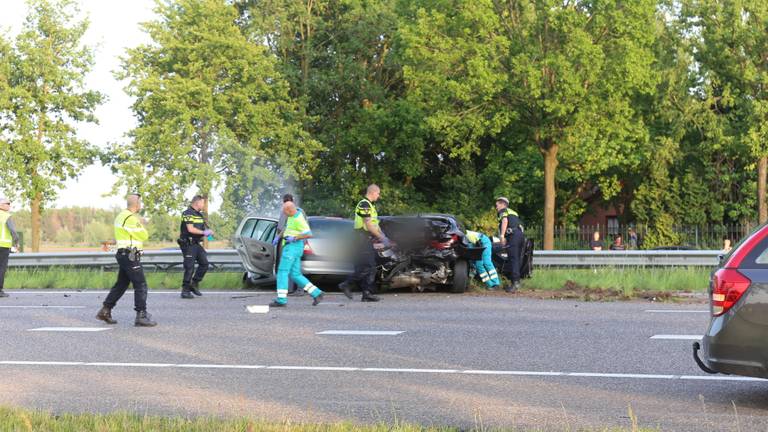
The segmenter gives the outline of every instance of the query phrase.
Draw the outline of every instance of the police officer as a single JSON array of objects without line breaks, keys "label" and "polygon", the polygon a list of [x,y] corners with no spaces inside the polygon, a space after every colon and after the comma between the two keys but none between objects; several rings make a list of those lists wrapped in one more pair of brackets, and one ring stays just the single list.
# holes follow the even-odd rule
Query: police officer
[{"label": "police officer", "polygon": [[323,298],[324,293],[301,274],[301,261],[304,251],[304,239],[311,238],[312,234],[306,218],[303,212],[299,212],[293,202],[284,202],[283,211],[287,218],[282,240],[283,245],[277,275],[277,297],[269,305],[273,307],[287,307],[288,279],[292,279],[298,286],[313,297],[313,306],[318,305]]},{"label": "police officer", "polygon": [[12,247],[19,248],[19,237],[15,229],[15,226],[11,218],[10,209],[10,200],[4,197],[0,199],[0,298],[9,296],[3,290],[5,274],[8,266],[9,256]]},{"label": "police officer", "polygon": [[127,209],[119,213],[114,222],[115,237],[117,248],[116,259],[119,266],[119,271],[117,281],[111,289],[96,318],[110,324],[114,324],[118,322],[112,318],[111,312],[130,284],[134,287],[134,306],[136,313],[135,326],[150,327],[157,325],[146,311],[147,286],[140,259],[143,248],[143,242],[147,240],[149,236],[138,213],[142,206],[139,194],[130,194],[127,198]]},{"label": "police officer", "polygon": [[373,246],[373,242],[381,242],[385,247],[391,245],[390,241],[380,229],[377,211],[373,203],[380,198],[380,189],[376,184],[372,184],[367,187],[365,198],[359,201],[355,209],[354,226],[355,235],[358,252],[356,258],[354,273],[338,286],[350,300],[352,298],[351,289],[351,283],[356,283],[362,290],[362,302],[376,302],[380,300],[375,294],[376,260],[376,253]]},{"label": "police officer", "polygon": [[475,268],[483,283],[485,283],[488,290],[494,290],[500,283],[495,267],[492,260],[492,241],[483,233],[467,230],[465,236],[471,245],[484,248],[481,259],[473,262]]},{"label": "police officer", "polygon": [[[202,295],[198,287],[209,267],[206,251],[201,243],[204,237],[213,234],[213,230],[209,229],[202,211],[206,201],[201,195],[195,195],[192,199],[190,205],[182,214],[179,243],[183,256],[183,263],[184,273],[182,285],[181,298],[186,299],[192,299],[194,294],[198,296]],[[197,270],[194,268],[197,261]]]},{"label": "police officer", "polygon": [[512,285],[504,288],[506,292],[510,293],[516,291],[520,286],[521,251],[523,243],[523,236],[521,220],[516,212],[508,208],[509,204],[509,200],[504,197],[498,197],[495,204],[499,226],[499,235],[502,245],[507,251],[507,257],[502,270],[504,275],[512,281]]}]

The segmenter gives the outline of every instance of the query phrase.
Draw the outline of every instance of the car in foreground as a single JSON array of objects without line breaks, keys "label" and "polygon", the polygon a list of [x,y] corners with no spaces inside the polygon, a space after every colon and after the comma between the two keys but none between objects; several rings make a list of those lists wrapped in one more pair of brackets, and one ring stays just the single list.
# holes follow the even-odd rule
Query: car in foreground
[{"label": "car in foreground", "polygon": [[709,326],[701,342],[694,342],[693,347],[694,360],[704,372],[740,375],[753,377],[768,378],[768,225],[762,225],[746,237],[727,255],[722,257],[720,266],[711,274],[709,290],[710,312],[711,316]]},{"label": "car in foreground", "polygon": [[[407,216],[380,216],[380,227],[395,244],[392,248],[377,247],[378,257],[377,282],[382,289],[409,288],[419,291],[444,287],[453,292],[465,292],[469,282],[469,262],[480,257],[481,249],[471,247],[467,244],[461,224],[452,215],[436,214]],[[326,278],[339,280],[353,272],[354,241],[353,222],[348,219],[319,216],[311,216],[307,218],[314,237],[305,241],[305,253],[302,259],[302,272],[311,279]],[[245,269],[243,280],[246,286],[274,285],[279,251],[272,243],[277,229],[277,219],[268,217],[248,216],[240,224],[232,241]]]}]

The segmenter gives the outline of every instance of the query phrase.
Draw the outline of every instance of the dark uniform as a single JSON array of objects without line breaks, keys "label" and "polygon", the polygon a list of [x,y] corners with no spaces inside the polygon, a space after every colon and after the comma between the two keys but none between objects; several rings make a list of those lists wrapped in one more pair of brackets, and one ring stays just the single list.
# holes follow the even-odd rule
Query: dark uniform
[{"label": "dark uniform", "polygon": [[[201,295],[197,289],[198,284],[202,281],[209,267],[209,263],[207,257],[207,253],[201,243],[203,239],[203,235],[190,233],[187,229],[187,224],[191,224],[198,230],[203,231],[207,228],[205,219],[202,213],[190,207],[182,213],[182,217],[180,229],[180,237],[178,241],[184,257],[183,262],[184,273],[182,287],[182,295],[191,291],[198,295]],[[195,271],[195,261],[198,265]]]},{"label": "dark uniform", "polygon": [[354,225],[356,248],[358,252],[355,262],[354,273],[350,275],[346,282],[354,282],[361,288],[363,295],[363,301],[378,300],[373,294],[376,292],[375,284],[376,270],[377,263],[375,250],[373,246],[374,239],[368,231],[364,221],[365,218],[369,218],[374,225],[378,226],[379,223],[377,210],[372,202],[365,198],[357,204],[355,211],[355,220]]},{"label": "dark uniform", "polygon": [[501,229],[503,220],[506,218],[508,222],[506,231],[500,234],[506,239],[507,258],[502,269],[503,274],[515,284],[519,284],[521,277],[520,271],[521,265],[521,253],[523,245],[524,236],[521,227],[522,223],[517,213],[509,208],[505,208],[498,211],[499,232]]}]

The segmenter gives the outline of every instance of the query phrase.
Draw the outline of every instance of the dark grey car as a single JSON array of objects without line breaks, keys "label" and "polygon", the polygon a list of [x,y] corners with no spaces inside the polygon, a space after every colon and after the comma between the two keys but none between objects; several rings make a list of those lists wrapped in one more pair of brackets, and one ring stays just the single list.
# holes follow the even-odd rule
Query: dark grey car
[{"label": "dark grey car", "polygon": [[709,373],[719,373],[768,378],[768,225],[763,225],[757,229],[734,248],[731,253],[723,258],[723,264],[712,274],[709,287],[711,319],[709,327],[701,343],[694,343],[694,358],[701,369]]}]

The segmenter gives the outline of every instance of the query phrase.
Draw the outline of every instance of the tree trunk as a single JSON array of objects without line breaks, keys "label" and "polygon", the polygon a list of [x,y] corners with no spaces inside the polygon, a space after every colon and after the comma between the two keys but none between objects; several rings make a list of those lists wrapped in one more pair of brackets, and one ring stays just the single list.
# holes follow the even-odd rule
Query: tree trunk
[{"label": "tree trunk", "polygon": [[768,175],[768,157],[764,157],[759,158],[758,167],[758,223],[761,224],[765,223],[768,219],[768,204],[766,201],[766,182]]},{"label": "tree trunk", "polygon": [[39,252],[41,244],[41,214],[42,194],[38,192],[32,200],[30,205],[31,215],[31,232],[32,236],[31,243],[32,252]]},{"label": "tree trunk", "polygon": [[560,146],[554,143],[545,148],[541,148],[544,158],[544,184],[545,190],[544,219],[544,231],[543,246],[544,250],[554,250],[554,233],[555,215],[556,193],[555,181],[556,177],[556,169],[558,164],[557,155]]}]

